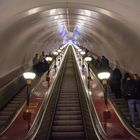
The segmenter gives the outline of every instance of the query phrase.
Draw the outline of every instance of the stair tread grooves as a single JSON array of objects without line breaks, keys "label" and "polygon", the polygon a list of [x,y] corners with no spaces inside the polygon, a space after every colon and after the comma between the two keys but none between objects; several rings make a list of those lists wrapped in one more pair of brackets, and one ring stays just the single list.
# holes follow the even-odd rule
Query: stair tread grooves
[{"label": "stair tread grooves", "polygon": [[61,126],[59,125],[63,126],[67,125],[65,126],[70,125],[82,125],[82,120],[54,120],[53,125],[57,126],[57,125]]},{"label": "stair tread grooves", "polygon": [[4,116],[7,115],[5,116],[13,114],[13,112],[0,112],[0,116]]},{"label": "stair tread grooves", "polygon": [[[66,134],[71,134],[71,132],[51,132],[54,134],[61,134],[59,135],[63,134],[61,135]],[[79,134],[84,134],[84,131],[80,131],[78,132],[74,132],[72,133]]]},{"label": "stair tread grooves", "polygon": [[65,101],[59,100],[58,103],[80,103],[79,99],[78,101]]},{"label": "stair tread grooves", "polygon": [[78,108],[80,111],[80,106],[76,107],[78,106],[59,106],[61,107],[57,106],[56,108],[61,108],[61,109],[65,108],[69,109],[67,108]]},{"label": "stair tread grooves", "polygon": [[57,100],[60,101],[71,101],[69,102],[74,101],[79,101],[79,99],[74,99],[64,98],[62,99]]},{"label": "stair tread grooves", "polygon": [[15,110],[15,107],[10,106],[6,106],[3,110]]},{"label": "stair tread grooves", "polygon": [[79,111],[81,109],[75,108],[57,108],[56,111]]},{"label": "stair tread grooves", "polygon": [[76,106],[81,104],[78,103],[65,103],[67,104],[63,103],[58,103],[57,106],[62,105],[71,105]]},{"label": "stair tread grooves", "polygon": [[78,111],[66,111],[68,112],[64,111],[56,111],[56,115],[58,113],[69,113],[71,114],[74,113],[72,114],[79,113],[81,114],[81,110],[76,110]]},{"label": "stair tread grooves", "polygon": [[77,132],[84,131],[84,129],[82,125],[73,125],[69,126],[59,125],[53,125],[52,127],[52,131],[55,132]]},{"label": "stair tread grooves", "polygon": [[61,99],[75,99],[73,100],[78,99],[80,98],[78,97],[74,97],[67,96],[63,97],[59,97],[59,101]]},{"label": "stair tread grooves", "polygon": [[68,107],[80,107],[80,105],[78,104],[58,104],[57,107],[65,107],[63,106]]},{"label": "stair tread grooves", "polygon": [[76,140],[85,139],[85,135],[82,117],[81,107],[80,104],[80,100],[78,91],[76,78],[74,72],[75,72],[72,62],[74,61],[72,60],[69,62],[68,60],[66,66],[64,73],[63,79],[59,95],[55,111],[52,128],[51,135],[50,139],[58,139],[62,140],[67,139],[72,140],[72,139]]},{"label": "stair tread grooves", "polygon": [[65,138],[63,137],[68,138],[66,137],[71,138],[84,138],[85,136],[84,132],[83,131],[81,132],[52,132],[52,135],[50,136],[57,138],[57,137],[60,138]]},{"label": "stair tread grooves", "polygon": [[81,120],[83,118],[79,117],[55,117],[54,121],[55,120],[79,120],[80,119]]}]

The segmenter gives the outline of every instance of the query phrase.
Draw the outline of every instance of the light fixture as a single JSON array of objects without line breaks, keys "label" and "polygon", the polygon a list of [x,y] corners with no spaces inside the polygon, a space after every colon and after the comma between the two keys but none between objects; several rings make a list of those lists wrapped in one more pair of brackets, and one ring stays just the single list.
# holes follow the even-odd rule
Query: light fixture
[{"label": "light fixture", "polygon": [[88,81],[88,88],[90,88],[90,82],[91,78],[90,73],[90,63],[92,60],[92,58],[88,56],[89,57],[85,57],[85,61],[87,62],[88,66],[88,77],[87,75]]},{"label": "light fixture", "polygon": [[60,49],[56,51],[59,53],[62,51]]},{"label": "light fixture", "polygon": [[45,58],[47,62],[50,62],[54,59],[52,57],[48,56]]},{"label": "light fixture", "polygon": [[48,63],[49,68],[48,66],[48,72],[46,74],[46,81],[48,81],[48,88],[50,85],[50,74],[49,76],[50,72],[50,62],[54,59],[50,56],[48,56],[45,58]]},{"label": "light fixture", "polygon": [[86,53],[85,51],[81,51],[80,53],[83,57]]},{"label": "light fixture", "polygon": [[53,55],[57,56],[58,54],[59,53],[55,51],[54,53],[53,51]]},{"label": "light fixture", "polygon": [[30,91],[32,81],[36,76],[36,74],[32,72],[25,72],[24,71],[23,76],[25,79],[27,83],[27,101],[26,105],[29,106],[30,99],[30,95],[31,89]]},{"label": "light fixture", "polygon": [[104,89],[104,100],[106,107],[108,104],[108,89],[107,91],[108,87],[107,89],[108,80],[110,77],[110,72],[106,70],[108,69],[104,68],[104,70],[100,71],[97,75],[98,77],[102,82]]},{"label": "light fixture", "polygon": [[80,53],[82,57],[81,56],[82,60],[82,70],[84,70],[84,61],[83,56],[87,53],[85,51],[81,51]]},{"label": "light fixture", "polygon": [[78,52],[81,52],[82,50],[83,49],[78,49]]},{"label": "light fixture", "polygon": [[56,57],[58,54],[58,52],[54,51],[56,52],[53,52],[54,57],[55,55],[54,60],[54,64],[55,62],[54,67],[56,73],[57,64],[56,66]]},{"label": "light fixture", "polygon": [[36,74],[32,72],[25,72],[24,71],[23,76],[26,80],[29,79],[33,80],[35,78]]},{"label": "light fixture", "polygon": [[100,80],[104,80],[104,79],[108,80],[110,77],[110,73],[108,72],[101,72],[97,74],[99,75],[98,76]]},{"label": "light fixture", "polygon": [[91,62],[92,60],[92,58],[90,57],[85,57],[85,61],[87,62]]},{"label": "light fixture", "polygon": [[60,47],[60,50],[63,50],[64,47]]}]

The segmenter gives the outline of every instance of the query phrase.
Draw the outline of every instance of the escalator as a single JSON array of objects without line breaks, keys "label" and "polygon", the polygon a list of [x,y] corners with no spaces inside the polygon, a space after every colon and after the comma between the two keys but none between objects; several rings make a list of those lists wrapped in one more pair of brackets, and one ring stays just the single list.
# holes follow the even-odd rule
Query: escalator
[{"label": "escalator", "polygon": [[59,95],[54,118],[50,138],[52,140],[58,139],[62,140],[67,139],[76,139],[74,140],[82,139],[84,140],[86,136],[83,124],[81,108],[80,103],[79,95],[77,87],[78,82],[77,84],[75,73],[74,70],[72,54],[70,53],[67,59],[66,65],[65,68],[64,75]]},{"label": "escalator", "polygon": [[[26,92],[27,89],[25,79],[24,81],[23,76],[19,76],[14,80],[12,81],[4,87],[0,89],[0,135],[1,137],[6,130],[7,130],[17,117],[21,111],[24,106],[25,102],[27,97]],[[36,85],[39,80],[38,76],[34,81],[30,90]]]},{"label": "escalator", "polygon": [[12,122],[15,118],[17,114],[18,114],[24,103],[26,99],[25,88],[22,88],[15,96],[11,98],[9,102],[0,109],[0,135],[2,135],[2,134]]},{"label": "escalator", "polygon": [[40,114],[36,120],[36,121],[30,130],[25,138],[25,140],[94,140],[92,139],[96,140],[100,139],[101,140],[105,139],[101,136],[98,136],[97,135],[97,131],[98,131],[102,132],[99,130],[95,131],[95,127],[97,126],[93,126],[93,120],[91,121],[90,113],[88,111],[87,102],[85,98],[83,93],[83,89],[77,70],[74,57],[71,46],[68,50],[60,72],[55,84],[54,88],[52,92],[46,101],[43,106]]}]

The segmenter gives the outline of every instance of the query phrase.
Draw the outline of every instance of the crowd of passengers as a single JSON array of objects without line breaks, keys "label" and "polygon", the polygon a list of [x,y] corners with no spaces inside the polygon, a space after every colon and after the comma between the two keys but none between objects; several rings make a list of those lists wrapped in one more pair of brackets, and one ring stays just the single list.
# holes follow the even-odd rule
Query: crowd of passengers
[{"label": "crowd of passengers", "polygon": [[[135,125],[135,120],[136,122],[135,113],[136,110],[138,114],[138,118],[140,121],[140,78],[138,74],[134,74],[127,72],[124,73],[126,74],[122,74],[121,70],[116,66],[113,68],[110,67],[110,64],[108,59],[104,56],[101,57],[95,56],[92,55],[92,63],[96,69],[96,72],[100,71],[100,70],[105,68],[112,73],[111,74],[109,81],[110,88],[112,92],[112,94],[114,94],[116,98],[120,98],[124,97],[128,102],[129,112],[130,112],[131,120],[134,127]],[[89,51],[86,49],[85,49],[88,56]]]},{"label": "crowd of passengers", "polygon": [[33,63],[33,70],[36,74],[40,75],[47,71],[48,71],[49,67],[49,63],[47,62],[45,58],[49,55],[46,55],[44,51],[41,53],[41,54],[40,56],[37,52],[35,55],[32,61]]},{"label": "crowd of passengers", "polygon": [[[104,56],[103,55],[100,59],[98,56],[92,55],[93,56],[89,55],[92,57],[92,63],[96,69],[96,73],[97,72],[102,69],[106,68],[111,72],[111,76],[109,80],[109,84],[112,92],[115,96],[116,98],[120,98],[123,97],[128,101],[128,105],[131,118],[133,124],[135,124],[135,111],[139,112],[138,113],[139,121],[140,119],[140,76],[139,78],[138,74],[132,74],[128,72],[126,72],[123,76],[120,70],[117,66],[113,69],[110,66],[109,60]],[[45,72],[49,69],[49,63],[44,59],[49,55],[45,55],[44,50],[40,56],[38,55],[40,54],[36,53],[33,59],[33,69],[37,74],[41,74]],[[90,51],[85,48],[84,49],[87,56]]]}]

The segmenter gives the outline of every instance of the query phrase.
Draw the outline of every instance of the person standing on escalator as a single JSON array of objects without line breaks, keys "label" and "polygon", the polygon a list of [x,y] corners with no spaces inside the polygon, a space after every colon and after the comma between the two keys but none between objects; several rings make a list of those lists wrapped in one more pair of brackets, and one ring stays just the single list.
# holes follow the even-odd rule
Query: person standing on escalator
[{"label": "person standing on escalator", "polygon": [[134,127],[135,125],[136,120],[135,111],[135,107],[138,113],[138,117],[140,121],[140,86],[139,88],[140,84],[140,79],[137,74],[133,74],[135,75],[132,75],[132,77],[128,77],[127,79],[126,86],[126,90],[128,101],[128,105],[131,118],[131,120]]},{"label": "person standing on escalator", "polygon": [[121,98],[122,94],[121,91],[121,83],[122,75],[120,70],[118,69],[120,68],[115,67],[117,68],[113,69],[111,74],[110,81],[110,86],[112,93],[114,93],[116,98]]},{"label": "person standing on escalator", "polygon": [[36,53],[32,61],[33,65],[33,71],[36,71],[34,72],[38,74],[39,70],[39,57],[38,53]]}]

